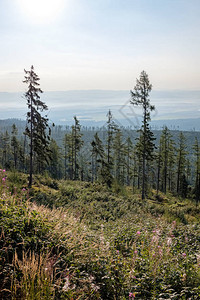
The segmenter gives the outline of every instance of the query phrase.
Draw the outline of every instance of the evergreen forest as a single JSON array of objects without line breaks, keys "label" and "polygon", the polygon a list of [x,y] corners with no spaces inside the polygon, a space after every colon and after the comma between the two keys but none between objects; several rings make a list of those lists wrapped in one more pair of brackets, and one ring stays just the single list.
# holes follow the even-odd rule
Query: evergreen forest
[{"label": "evergreen forest", "polygon": [[39,84],[40,79],[32,66],[29,71],[25,70],[24,84],[27,88],[24,99],[27,110],[26,121],[14,120],[1,120],[0,125],[0,189],[1,193],[0,206],[0,299],[47,299],[103,299],[107,300],[134,299],[200,299],[200,161],[200,133],[169,130],[164,124],[162,130],[151,130],[151,115],[155,108],[151,103],[150,95],[152,88],[147,72],[142,71],[130,93],[132,106],[142,108],[142,126],[137,130],[120,126],[114,118],[112,111],[108,111],[106,124],[100,128],[82,126],[77,115],[72,116],[73,126],[60,126],[52,123],[48,118],[48,105],[42,101],[42,91]]}]

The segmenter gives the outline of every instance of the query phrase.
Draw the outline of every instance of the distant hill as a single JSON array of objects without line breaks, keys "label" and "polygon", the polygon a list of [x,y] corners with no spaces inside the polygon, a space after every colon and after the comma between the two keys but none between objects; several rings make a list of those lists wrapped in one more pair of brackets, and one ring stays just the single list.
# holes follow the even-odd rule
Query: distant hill
[{"label": "distant hill", "polygon": [[[151,124],[151,129],[154,130],[162,130],[163,126],[167,126],[170,130],[199,132],[200,130],[200,118],[191,118],[189,119],[183,119],[161,120],[152,120],[150,124]],[[17,127],[24,130],[25,124],[26,126],[26,121],[21,119],[13,118],[9,118],[7,119],[1,119],[0,122],[0,130],[4,131],[7,127],[11,127],[14,123]],[[106,126],[106,121],[95,121],[85,120],[81,119],[80,122],[83,127],[93,128],[102,128],[100,127]],[[138,130],[137,129],[139,128],[139,123],[135,122],[134,124],[134,118],[132,123],[128,121],[125,119],[118,119],[120,120],[115,119],[115,121],[120,127],[122,126],[128,129]],[[64,129],[66,126],[70,126],[73,122],[73,116],[70,122],[59,122],[54,124],[58,125],[62,125]],[[49,122],[52,123],[52,121]]]}]

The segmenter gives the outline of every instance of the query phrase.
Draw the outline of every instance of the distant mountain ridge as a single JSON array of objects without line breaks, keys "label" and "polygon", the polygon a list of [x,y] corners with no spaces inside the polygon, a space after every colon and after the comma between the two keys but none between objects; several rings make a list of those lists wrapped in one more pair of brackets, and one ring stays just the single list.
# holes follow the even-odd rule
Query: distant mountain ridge
[{"label": "distant mountain ridge", "polygon": [[[162,130],[163,126],[166,126],[171,130],[200,132],[200,118],[195,118],[193,119],[184,119],[162,120],[155,120],[150,122],[151,129],[154,130]],[[10,127],[14,124],[19,128],[24,128],[26,124],[26,121],[24,120],[13,118],[10,118],[6,119],[1,119],[0,122],[0,130],[4,130],[5,128]],[[106,124],[105,121],[98,121],[94,122],[94,121],[81,120],[81,125],[85,127],[93,127],[98,129],[104,126],[105,128]],[[131,129],[136,130],[140,127],[138,125],[134,125],[129,123],[130,122],[126,122],[122,119],[123,120],[115,120],[118,126],[122,126]],[[73,123],[72,119],[71,122],[65,122],[55,123],[55,125],[60,125],[64,127],[69,126]]]}]

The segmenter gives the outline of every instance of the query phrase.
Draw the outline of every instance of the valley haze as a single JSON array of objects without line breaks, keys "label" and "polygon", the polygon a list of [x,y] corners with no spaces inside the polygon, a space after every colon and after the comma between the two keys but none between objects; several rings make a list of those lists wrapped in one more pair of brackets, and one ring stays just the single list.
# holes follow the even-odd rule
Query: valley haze
[{"label": "valley haze", "polygon": [[[83,126],[102,126],[106,123],[108,110],[110,109],[116,122],[120,126],[129,126],[137,128],[141,123],[142,111],[134,107],[130,103],[130,91],[126,90],[70,90],[66,91],[58,91],[44,92],[41,96],[41,100],[47,104],[48,108],[48,116],[50,120],[58,125],[71,125],[73,122],[73,116],[77,116]],[[153,90],[150,95],[151,103],[156,106],[156,111],[151,113],[151,126],[159,130],[163,125],[167,125],[169,129],[192,130],[200,130],[200,124],[199,120],[200,116],[200,91],[181,90],[155,91]],[[27,111],[26,100],[23,92],[0,92],[0,119],[16,118],[25,120]]]}]

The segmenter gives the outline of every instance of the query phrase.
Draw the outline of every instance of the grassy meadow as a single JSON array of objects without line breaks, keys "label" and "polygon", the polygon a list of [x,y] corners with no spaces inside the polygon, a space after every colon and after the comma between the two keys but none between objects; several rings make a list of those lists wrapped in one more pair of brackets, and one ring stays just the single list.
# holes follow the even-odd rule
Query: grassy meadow
[{"label": "grassy meadow", "polygon": [[76,181],[56,181],[46,176],[35,176],[32,190],[27,190],[27,175],[21,173],[0,171],[0,299],[18,299],[22,300],[53,299],[103,299],[107,300],[136,299],[200,299],[200,207],[190,200],[178,198],[171,195],[157,194],[153,191],[147,200],[142,201],[140,194],[128,187],[121,187],[115,184],[110,189],[102,184]]}]

